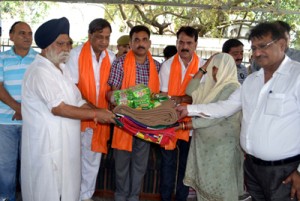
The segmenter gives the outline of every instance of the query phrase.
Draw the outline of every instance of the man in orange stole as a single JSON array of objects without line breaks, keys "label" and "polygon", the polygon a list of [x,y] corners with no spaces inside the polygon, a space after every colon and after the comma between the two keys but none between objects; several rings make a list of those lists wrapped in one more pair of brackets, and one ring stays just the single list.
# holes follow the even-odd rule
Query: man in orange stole
[{"label": "man in orange stole", "polygon": [[[111,89],[107,83],[110,71],[110,68],[115,56],[113,52],[107,49],[110,41],[110,36],[112,31],[110,23],[107,20],[100,18],[94,20],[89,24],[88,37],[88,41],[79,47],[72,49],[69,62],[67,64],[71,71],[73,81],[76,83],[81,92],[83,97],[94,107],[108,108],[108,103],[106,100],[105,95]],[[82,152],[82,161],[81,196],[81,200],[90,201],[94,193],[96,181],[101,159],[101,153],[107,153],[107,143],[110,133],[110,125],[105,125],[99,124],[95,125],[93,121],[81,121],[81,134],[82,138],[81,142]]]},{"label": "man in orange stole", "polygon": [[[112,88],[113,90],[120,89],[124,89],[141,83],[149,87],[152,93],[159,93],[159,78],[158,73],[160,68],[160,64],[152,58],[151,54],[148,51],[151,45],[150,36],[150,32],[148,28],[141,25],[139,25],[132,28],[130,32],[130,45],[131,49],[127,54],[120,57],[115,60],[111,68],[111,71],[108,83]],[[142,140],[133,136],[127,132],[115,126],[112,142],[112,148],[114,148],[115,167],[116,177],[116,188],[114,198],[115,201],[138,201],[141,189],[141,185],[147,166],[150,147],[150,143]]]},{"label": "man in orange stole", "polygon": [[[169,95],[174,102],[174,104],[190,104],[192,101],[191,97],[185,94],[185,90],[189,82],[193,76],[204,63],[204,61],[197,56],[195,52],[197,47],[198,33],[194,28],[188,26],[179,28],[177,34],[177,39],[176,46],[178,53],[163,63],[159,74],[160,78],[160,91]],[[175,184],[177,160],[179,165],[178,170],[176,190],[176,201],[186,201],[189,192],[189,188],[183,184],[183,181],[189,148],[189,142],[190,130],[177,130],[176,135],[178,141],[170,144],[161,149],[162,154],[160,187],[161,199],[163,201],[171,201]],[[177,150],[179,154],[177,159]]]}]

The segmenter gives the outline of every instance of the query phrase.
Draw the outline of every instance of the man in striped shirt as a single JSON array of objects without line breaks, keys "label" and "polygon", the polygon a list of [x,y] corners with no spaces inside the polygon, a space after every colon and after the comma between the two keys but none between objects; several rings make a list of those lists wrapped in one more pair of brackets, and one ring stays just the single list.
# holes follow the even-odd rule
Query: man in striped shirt
[{"label": "man in striped shirt", "polygon": [[21,87],[23,76],[28,66],[34,59],[37,52],[31,48],[32,40],[32,31],[29,25],[24,22],[18,21],[13,24],[9,32],[10,39],[15,45],[9,50],[0,53],[0,200],[15,200],[16,179],[17,167],[17,161],[19,153],[19,148],[21,136],[22,121],[21,110]]}]

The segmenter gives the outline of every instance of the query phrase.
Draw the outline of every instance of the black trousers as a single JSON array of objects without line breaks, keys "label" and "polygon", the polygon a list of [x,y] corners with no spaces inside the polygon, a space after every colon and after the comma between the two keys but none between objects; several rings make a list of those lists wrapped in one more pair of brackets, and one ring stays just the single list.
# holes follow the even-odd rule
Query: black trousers
[{"label": "black trousers", "polygon": [[[273,166],[259,165],[250,158],[246,156],[246,159],[244,163],[244,173],[245,183],[248,191],[252,197],[252,201],[291,201],[290,196],[291,187],[291,183],[285,184],[282,183],[292,172],[296,170],[300,162],[300,161],[293,162],[288,164],[282,165]],[[297,200],[296,198],[293,200]]]}]

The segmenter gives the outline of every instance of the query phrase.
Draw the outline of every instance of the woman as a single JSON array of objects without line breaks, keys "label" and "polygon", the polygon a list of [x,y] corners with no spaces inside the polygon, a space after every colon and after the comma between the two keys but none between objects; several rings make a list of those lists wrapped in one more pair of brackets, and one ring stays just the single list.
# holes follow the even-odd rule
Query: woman
[{"label": "woman", "polygon": [[[228,118],[212,119],[206,119],[194,117],[191,122],[185,122],[181,123],[181,129],[194,129],[194,133],[191,142],[190,148],[184,181],[185,184],[195,189],[197,193],[197,201],[233,201],[238,200],[238,195],[243,193],[243,180],[242,169],[243,155],[239,145],[240,121],[240,112]],[[201,68],[189,84],[185,93],[193,97],[193,104],[207,103],[216,102],[220,100],[226,100],[239,86],[236,67],[234,60],[229,54],[223,53],[214,55],[208,62],[208,64]],[[200,83],[200,80],[207,71],[205,81]]]}]

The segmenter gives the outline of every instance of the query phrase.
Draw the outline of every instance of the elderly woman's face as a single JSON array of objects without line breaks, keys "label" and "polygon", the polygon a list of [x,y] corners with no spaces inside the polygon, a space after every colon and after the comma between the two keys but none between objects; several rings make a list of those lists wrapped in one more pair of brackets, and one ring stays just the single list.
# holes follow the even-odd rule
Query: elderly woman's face
[{"label": "elderly woman's face", "polygon": [[216,75],[217,77],[218,68],[214,66],[212,69],[212,75],[215,82],[217,82],[217,78]]}]

